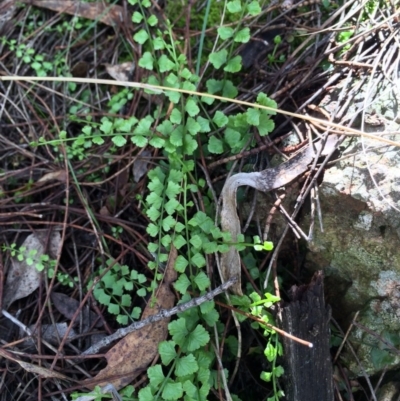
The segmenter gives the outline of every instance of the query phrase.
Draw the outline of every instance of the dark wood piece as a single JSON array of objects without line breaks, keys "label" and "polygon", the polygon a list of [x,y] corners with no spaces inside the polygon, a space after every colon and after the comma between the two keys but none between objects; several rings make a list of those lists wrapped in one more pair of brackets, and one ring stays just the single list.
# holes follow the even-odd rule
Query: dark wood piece
[{"label": "dark wood piece", "polygon": [[334,401],[332,366],[329,348],[330,332],[329,322],[330,324],[331,311],[330,307],[325,305],[323,286],[323,272],[316,272],[309,285],[293,286],[290,291],[291,302],[282,309],[282,327],[285,331],[309,342],[313,343],[313,348],[302,345],[283,336],[284,352],[284,366],[285,370],[284,379],[286,401]]}]

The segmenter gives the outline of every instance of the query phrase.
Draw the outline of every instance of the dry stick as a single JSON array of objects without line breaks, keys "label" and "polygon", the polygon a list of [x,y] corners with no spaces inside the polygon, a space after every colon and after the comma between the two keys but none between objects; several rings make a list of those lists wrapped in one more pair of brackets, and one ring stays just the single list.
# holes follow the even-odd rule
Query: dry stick
[{"label": "dry stick", "polygon": [[250,319],[254,320],[262,325],[264,325],[280,334],[285,337],[289,338],[303,345],[307,346],[311,349],[313,347],[313,343],[303,340],[288,333],[274,326],[255,316],[245,312],[241,310],[225,304],[223,304],[217,301],[215,301],[217,304],[232,310],[233,312],[241,314],[245,316]]},{"label": "dry stick", "polygon": [[86,355],[95,354],[102,348],[108,345],[115,340],[119,339],[134,331],[141,329],[145,326],[162,320],[193,307],[198,306],[207,301],[211,301],[217,295],[225,291],[238,280],[238,277],[232,277],[232,278],[213,290],[204,295],[197,298],[194,298],[186,303],[180,304],[168,310],[162,309],[158,314],[150,316],[143,320],[134,323],[127,327],[119,329],[111,335],[104,338],[93,346],[81,353],[81,355]]},{"label": "dry stick", "polygon": [[394,353],[399,356],[400,354],[400,350],[399,350],[389,342],[372,330],[371,330],[365,326],[359,323],[354,319],[353,318],[352,325],[353,325],[366,332],[370,335],[374,337],[381,342],[389,349]]},{"label": "dry stick", "polygon": [[[233,382],[237,374],[239,369],[239,365],[242,357],[242,346],[243,344],[241,326],[240,328],[240,323],[235,313],[232,313],[232,317],[234,321],[238,336],[238,347],[236,355],[237,356],[234,369],[233,370],[229,384],[231,385]],[[227,294],[227,298],[230,304],[231,304],[230,294]],[[222,276],[221,277],[220,267],[219,266],[219,271],[221,278]]]},{"label": "dry stick", "polygon": [[[312,186],[316,181],[321,172],[336,149],[332,149],[327,156],[314,176],[310,181],[303,193],[301,198],[297,202],[294,210],[291,216],[293,220],[297,215],[299,211],[305,200],[305,198],[311,190]],[[275,247],[268,266],[266,277],[264,281],[264,288],[266,288],[268,283],[269,276],[273,265],[276,258],[279,250],[289,229],[289,225],[287,224],[281,237]],[[338,139],[337,146],[342,142],[343,136]]]},{"label": "dry stick", "polygon": [[282,205],[279,205],[279,209],[280,211],[283,215],[293,232],[296,237],[296,238],[300,239],[302,236],[307,241],[308,237],[303,231],[300,227],[295,221],[289,214]]},{"label": "dry stick", "polygon": [[246,232],[248,228],[252,221],[254,215],[257,204],[257,200],[258,192],[256,189],[253,194],[253,199],[251,205],[250,211],[249,211],[247,219],[244,226],[243,225],[242,232],[244,233]]},{"label": "dry stick", "polygon": [[263,235],[263,241],[267,241],[270,228],[273,218],[278,208],[281,204],[286,195],[285,193],[277,197],[277,198],[269,212],[269,213],[266,219]]},{"label": "dry stick", "polygon": [[232,401],[232,398],[229,389],[226,376],[224,371],[224,367],[222,361],[220,357],[218,348],[212,343],[211,343],[214,350],[215,355],[220,369],[220,372],[223,383],[224,388],[227,401]]},{"label": "dry stick", "polygon": [[316,185],[311,188],[310,193],[311,204],[310,223],[308,236],[306,239],[307,241],[311,241],[313,237],[315,220],[315,207],[317,199],[316,198],[316,190],[315,192]]},{"label": "dry stick", "polygon": [[[2,314],[28,334],[30,337],[34,338],[34,335],[32,331],[25,325],[5,310],[1,310]],[[73,362],[67,359],[62,358],[67,361],[66,362],[72,366],[75,366],[79,371],[85,375],[90,378],[90,376],[85,370],[78,366]],[[41,342],[54,352],[57,353],[57,349],[45,340],[42,337]]]},{"label": "dry stick", "polygon": [[[358,357],[357,354],[349,341],[347,341],[347,347],[350,351],[357,363],[360,368],[362,375],[367,383],[368,386],[371,392],[371,396],[373,400],[374,401],[378,401],[376,396],[369,376],[363,367],[361,362]],[[351,329],[354,325],[354,324],[359,312],[357,312],[352,321],[351,326],[346,333],[346,337],[342,342],[341,346],[342,348],[344,344]],[[338,356],[338,352],[334,360],[335,361]]]},{"label": "dry stick", "polygon": [[[315,185],[316,204],[317,211],[317,215],[319,220],[320,226],[320,232],[324,234],[324,230],[322,216],[321,202],[320,201],[319,190],[318,185]],[[312,238],[312,233],[310,233],[311,237],[310,238],[310,242]]]},{"label": "dry stick", "polygon": [[[368,169],[369,175],[376,189],[379,193],[382,198],[383,202],[389,206],[397,211],[400,211],[396,204],[392,203],[382,191],[371,170],[371,164],[366,156],[365,161],[367,169]],[[369,96],[372,90],[372,74],[369,78],[369,80],[363,105],[365,106],[362,112],[362,127],[364,130],[365,114],[365,109],[367,106],[367,96]],[[385,49],[386,48],[382,48],[379,52],[374,63],[372,73],[375,74],[376,72],[379,60],[381,60],[382,54]],[[364,153],[366,149],[365,141],[362,141],[361,143]],[[394,37],[394,32],[385,41],[384,46],[390,39]]]},{"label": "dry stick", "polygon": [[[222,101],[234,103],[258,109],[270,111],[281,114],[302,119],[308,121],[321,124],[324,127],[328,127],[332,133],[334,128],[339,129],[340,133],[347,136],[360,136],[374,139],[400,148],[400,142],[396,142],[385,138],[348,127],[344,127],[339,124],[300,114],[287,111],[249,102],[237,100],[221,96],[176,88],[133,82],[129,82],[101,79],[66,77],[43,77],[11,76],[0,76],[0,81],[26,81],[30,82],[39,81],[48,81],[84,83],[86,84],[93,83],[108,85],[125,86],[133,88],[137,88],[150,90],[157,94],[161,94],[167,91],[177,92],[192,95],[211,98]],[[396,133],[400,133],[399,131],[394,131],[388,132],[384,131],[379,134],[384,135],[392,135]]]}]

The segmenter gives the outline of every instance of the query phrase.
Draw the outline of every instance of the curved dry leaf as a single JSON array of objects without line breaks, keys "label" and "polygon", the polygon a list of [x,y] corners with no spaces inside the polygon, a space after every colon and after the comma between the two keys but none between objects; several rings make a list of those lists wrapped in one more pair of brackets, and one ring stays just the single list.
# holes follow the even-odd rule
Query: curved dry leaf
[{"label": "curved dry leaf", "polygon": [[[80,302],[62,293],[52,292],[51,299],[56,309],[63,315],[67,318],[71,320],[79,306]],[[96,313],[83,309],[83,319],[85,327],[90,327],[93,322],[96,322],[95,327],[101,327],[103,324]],[[76,323],[80,320],[78,319]]]},{"label": "curved dry leaf", "polygon": [[12,353],[0,348],[0,356],[13,361],[19,364],[22,368],[28,372],[34,373],[42,377],[47,378],[56,378],[66,380],[70,379],[66,376],[61,374],[55,371],[48,369],[22,361],[16,358]]},{"label": "curved dry leaf", "polygon": [[[26,260],[20,261],[12,259],[12,265],[8,272],[7,278],[4,290],[3,308],[7,310],[10,305],[16,300],[23,298],[29,295],[38,288],[42,276],[35,266],[35,264],[39,262],[40,258],[44,253],[44,245],[48,236],[48,232],[38,232],[28,236],[22,245],[22,246],[26,248],[24,254],[28,255],[31,250],[37,250],[36,254],[32,258],[34,262],[30,265],[26,264]],[[49,246],[48,252],[54,259],[61,250],[61,237],[59,232],[55,230],[49,237]]]},{"label": "curved dry leaf", "polygon": [[[61,339],[63,339],[68,330],[69,325],[64,322],[63,323],[49,324],[45,324],[41,326],[41,339],[53,345],[59,345]],[[30,347],[35,346],[36,342],[34,338],[28,337],[23,343],[24,346]],[[68,333],[67,340],[65,341],[70,342],[76,338],[77,334],[72,328]],[[28,328],[35,334],[36,325],[30,325]],[[25,332],[21,327],[20,332],[20,336],[23,337],[25,336]]]},{"label": "curved dry leaf", "polygon": [[[158,344],[167,338],[169,318],[158,322],[153,323],[129,334],[121,340],[106,353],[107,365],[94,379],[87,380],[82,383],[87,388],[93,389],[95,385],[103,386],[107,384],[111,384],[118,390],[127,385],[146,369],[158,354]],[[169,309],[173,307],[175,302],[175,296],[171,289],[171,284],[176,280],[177,276],[174,266],[177,256],[176,248],[172,248],[170,254],[167,266],[165,272],[164,281],[160,285],[156,293],[156,301],[151,307],[151,302],[148,303],[142,315],[142,320],[152,315],[158,314],[163,309]]]},{"label": "curved dry leaf", "polygon": [[103,63],[109,75],[113,78],[118,81],[124,81],[122,82],[130,81],[132,74],[135,68],[135,64],[132,62],[124,62],[124,63],[113,65],[107,63]]},{"label": "curved dry leaf", "polygon": [[57,170],[59,171],[51,172],[46,174],[37,181],[37,184],[43,184],[47,182],[47,181],[56,180],[60,181],[61,182],[66,182],[67,176],[65,170]]},{"label": "curved dry leaf", "polygon": [[[227,179],[222,190],[221,227],[223,231],[231,233],[231,240],[236,243],[238,235],[242,232],[239,218],[237,212],[236,195],[238,187],[246,185],[254,188],[259,191],[266,192],[282,187],[290,183],[307,170],[309,165],[317,154],[321,155],[327,155],[335,148],[337,141],[337,135],[330,135],[325,143],[322,141],[316,143],[303,149],[291,159],[276,167],[266,169],[260,172],[243,173],[238,173],[233,175]],[[230,245],[228,252],[221,253],[221,272],[223,283],[234,277],[238,277],[237,282],[230,287],[231,292],[239,296],[243,295],[241,287],[241,264],[239,252],[234,245]]]},{"label": "curved dry leaf", "polygon": [[36,374],[44,378],[55,378],[67,380],[70,379],[66,376],[62,374],[52,370],[25,362],[21,361],[16,361],[22,368],[28,372]]},{"label": "curved dry leaf", "polygon": [[151,156],[151,152],[147,150],[144,150],[134,163],[133,166],[133,172],[134,180],[136,183],[147,173],[148,167],[148,160]]}]

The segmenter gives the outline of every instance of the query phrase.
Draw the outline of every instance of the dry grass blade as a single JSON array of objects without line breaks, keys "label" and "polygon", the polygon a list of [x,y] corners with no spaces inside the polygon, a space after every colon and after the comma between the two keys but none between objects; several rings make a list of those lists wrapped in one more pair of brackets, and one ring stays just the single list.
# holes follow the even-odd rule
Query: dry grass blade
[{"label": "dry grass blade", "polygon": [[286,116],[298,118],[302,120],[317,124],[331,132],[348,136],[364,137],[376,140],[393,146],[400,147],[400,143],[386,138],[383,135],[393,135],[397,132],[382,132],[378,135],[368,133],[336,123],[319,119],[311,116],[295,113],[280,109],[274,109],[270,107],[239,100],[224,97],[195,91],[173,88],[157,85],[146,84],[138,82],[128,82],[114,81],[102,79],[78,78],[61,77],[63,78],[43,77],[4,76],[0,76],[0,81],[57,81],[83,83],[93,83],[109,85],[116,85],[151,90],[158,94],[167,91],[177,92],[191,95],[202,96],[249,107],[275,112]]}]

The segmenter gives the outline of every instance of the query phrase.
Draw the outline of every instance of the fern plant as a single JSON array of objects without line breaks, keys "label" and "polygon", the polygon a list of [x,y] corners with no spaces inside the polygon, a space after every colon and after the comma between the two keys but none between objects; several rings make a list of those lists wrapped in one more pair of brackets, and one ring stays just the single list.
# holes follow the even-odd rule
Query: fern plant
[{"label": "fern plant", "polygon": [[[197,74],[190,69],[185,55],[181,53],[182,44],[174,35],[173,28],[168,21],[160,21],[148,11],[152,3],[148,0],[127,0],[138,9],[132,15],[132,21],[144,26],[133,35],[133,40],[142,47],[142,55],[138,62],[139,67],[147,71],[145,83],[165,87],[163,94],[168,101],[165,107],[154,106],[142,117],[116,118],[111,115],[120,111],[133,95],[126,87],[110,99],[109,106],[110,115],[96,123],[89,117],[83,121],[76,116],[70,116],[84,126],[76,137],[69,137],[64,130],[50,142],[43,137],[36,145],[52,145],[60,161],[65,156],[70,160],[83,160],[107,141],[111,146],[107,149],[110,155],[130,143],[138,148],[151,147],[157,149],[164,159],[148,172],[147,194],[138,201],[149,221],[146,231],[150,240],[146,248],[155,259],[147,263],[155,278],[149,283],[144,275],[112,260],[96,273],[104,275],[93,291],[94,296],[123,325],[140,316],[140,309],[133,306],[131,293],[142,296],[153,293],[162,277],[161,264],[166,262],[172,245],[179,251],[174,268],[179,274],[174,286],[181,297],[180,303],[188,301],[192,294],[206,293],[210,286],[207,266],[213,253],[227,251],[232,242],[229,234],[221,231],[212,218],[215,214],[215,199],[205,180],[196,169],[196,161],[200,156],[207,158],[222,154],[235,155],[249,143],[254,145],[251,132],[256,129],[260,136],[268,135],[274,128],[273,111],[250,107],[226,116],[220,109],[222,104],[216,99],[191,93],[202,87],[210,94],[232,99],[238,95],[234,74],[241,70],[241,57],[234,55],[234,49],[250,40],[250,28],[243,28],[238,24],[225,27],[223,19],[218,29],[213,51],[208,55],[208,67],[203,69],[203,76],[211,76],[204,81],[197,67]],[[226,381],[230,372],[217,369],[215,354],[211,350],[211,343],[218,343],[224,334],[224,328],[214,302],[210,301],[179,314],[177,319],[169,324],[170,339],[159,344],[161,362],[147,370],[149,382],[135,394],[130,393],[129,400],[207,400],[211,389],[219,390],[221,384],[221,374]],[[224,2],[224,12],[236,21],[257,16],[261,11],[260,2],[235,0]],[[282,351],[273,332],[267,332],[267,358],[273,364],[270,372],[264,374],[262,379],[272,379],[274,384],[281,373],[280,367],[273,365]],[[262,243],[257,237],[253,242],[242,235],[236,245],[239,250],[247,249],[264,250],[271,248],[269,243]],[[245,305],[263,318],[269,314],[257,304],[261,299],[253,299],[253,305],[246,296]],[[274,109],[278,105],[263,93],[258,93],[256,104]],[[277,388],[275,400],[281,396]],[[144,89],[153,96],[155,91]],[[115,229],[113,235],[120,235]]]},{"label": "fern plant", "polygon": [[[118,264],[113,260],[109,259],[107,263],[110,267],[98,270],[101,277],[99,282],[95,285],[93,292],[94,297],[103,305],[107,306],[107,311],[116,316],[117,321],[121,324],[125,325],[132,322],[140,317],[141,311],[141,307],[132,307],[132,298],[130,294],[135,290],[136,295],[144,298],[147,294],[147,288],[145,284],[147,280],[146,276],[127,266]],[[88,288],[92,287],[93,282],[89,282]]]}]

